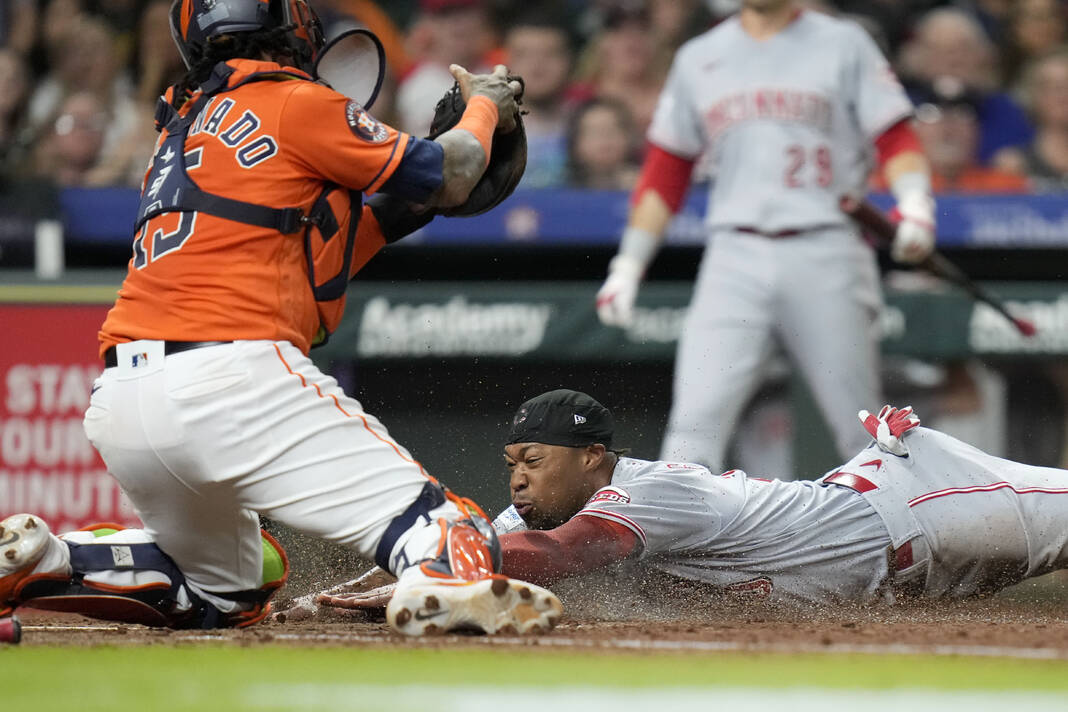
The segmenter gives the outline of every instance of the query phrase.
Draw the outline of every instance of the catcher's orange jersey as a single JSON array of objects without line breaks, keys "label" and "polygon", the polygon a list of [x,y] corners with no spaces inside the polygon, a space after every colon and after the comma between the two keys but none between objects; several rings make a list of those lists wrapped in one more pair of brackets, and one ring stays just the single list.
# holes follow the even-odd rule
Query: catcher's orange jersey
[{"label": "catcher's orange jersey", "polygon": [[[184,341],[286,339],[306,353],[321,323],[309,284],[302,232],[290,234],[201,213],[168,212],[150,219],[139,233],[126,278],[100,332],[101,352],[119,342],[141,339]],[[328,181],[369,194],[376,192],[398,167],[410,137],[375,120],[355,102],[322,85],[278,73],[237,86],[253,74],[279,72],[283,67],[269,62],[234,60],[227,86],[236,88],[217,94],[192,125],[185,148],[187,174],[202,190],[229,198],[277,208],[299,207],[307,211]],[[365,206],[357,237],[353,273],[385,244],[374,217]],[[174,159],[163,152],[163,135],[153,161]],[[142,190],[151,192],[155,186],[146,183]]]}]

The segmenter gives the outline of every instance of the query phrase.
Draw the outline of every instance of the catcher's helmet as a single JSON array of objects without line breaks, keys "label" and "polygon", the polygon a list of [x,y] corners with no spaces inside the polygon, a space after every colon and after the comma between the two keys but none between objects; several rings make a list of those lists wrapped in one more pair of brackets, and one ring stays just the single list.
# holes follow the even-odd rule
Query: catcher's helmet
[{"label": "catcher's helmet", "polygon": [[322,25],[318,17],[305,0],[174,0],[170,12],[170,24],[172,36],[187,67],[191,66],[200,59],[207,41],[220,35],[284,28],[290,28],[285,35],[287,45],[294,53],[294,58],[299,68],[307,71],[312,68],[314,56],[324,44]]}]

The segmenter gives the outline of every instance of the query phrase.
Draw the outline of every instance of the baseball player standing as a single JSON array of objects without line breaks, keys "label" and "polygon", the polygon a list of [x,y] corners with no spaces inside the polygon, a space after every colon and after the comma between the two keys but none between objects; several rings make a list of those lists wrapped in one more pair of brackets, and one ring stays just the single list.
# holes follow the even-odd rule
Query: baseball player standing
[{"label": "baseball player standing", "polygon": [[[429,220],[410,214],[406,201],[438,207],[461,205],[484,172],[494,131],[511,129],[519,83],[507,80],[505,67],[477,77],[453,65],[467,106],[458,124],[433,142],[405,135],[377,121],[359,103],[312,79],[313,58],[323,45],[320,23],[304,0],[175,0],[171,10],[172,34],[190,71],[158,107],[159,142],[145,181],[129,273],[100,332],[100,353],[107,367],[94,386],[84,429],[144,521],[144,530],[52,536],[38,517],[22,514],[0,521],[0,613],[21,603],[177,627],[248,625],[267,616],[267,600],[285,579],[285,553],[259,530],[259,514],[353,549],[400,577],[387,620],[399,632],[416,635],[464,627],[490,632],[548,630],[561,613],[552,593],[501,577],[498,540],[478,507],[447,492],[382,426],[308,359],[309,347],[337,324],[348,281],[379,248]],[[361,207],[361,195],[380,191],[396,199]]]},{"label": "baseball player standing", "polygon": [[[958,598],[993,592],[1024,579],[1068,567],[1068,470],[1032,466],[996,458],[940,432],[921,427],[910,409],[883,408],[877,415],[862,411],[857,429],[870,444],[848,462],[815,481],[783,481],[752,478],[737,469],[718,475],[697,464],[629,458],[613,449],[614,423],[610,411],[585,393],[562,389],[532,397],[517,410],[504,452],[513,505],[493,522],[502,543],[505,573],[545,585],[628,559],[727,593],[768,599],[823,604],[845,601],[894,603],[900,597]],[[388,601],[388,588],[363,593],[319,596],[319,602],[341,607],[370,607]]]},{"label": "baseball player standing", "polygon": [[896,199],[901,219],[891,252],[895,260],[914,263],[929,254],[934,244],[934,218],[928,166],[909,123],[912,106],[876,45],[857,24],[799,8],[795,0],[745,0],[739,13],[682,46],[676,55],[648,135],[650,145],[618,251],[597,296],[597,313],[604,324],[624,327],[630,323],[640,283],[685,195],[695,161],[706,153],[713,171],[706,220],[709,238],[678,347],[671,412],[662,447],[663,458],[703,463],[718,472],[739,413],[759,382],[762,366],[778,340],[806,379],[834,433],[837,447],[843,457],[863,446],[848,414],[879,400],[877,315],[881,302],[875,257],[838,206],[842,194],[862,194],[874,155]]}]

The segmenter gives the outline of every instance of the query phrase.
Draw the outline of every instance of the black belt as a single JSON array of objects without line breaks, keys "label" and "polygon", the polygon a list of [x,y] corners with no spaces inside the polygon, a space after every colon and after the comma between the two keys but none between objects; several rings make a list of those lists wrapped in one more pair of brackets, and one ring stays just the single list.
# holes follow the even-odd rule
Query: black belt
[{"label": "black belt", "polygon": [[[182,352],[206,347],[230,343],[232,341],[164,341],[164,354],[169,355]],[[112,346],[105,351],[104,355],[105,367],[109,368],[118,366],[116,347]]]},{"label": "black belt", "polygon": [[756,235],[768,238],[776,239],[794,237],[802,234],[806,230],[796,229],[781,230],[774,232],[766,232],[753,227],[745,226],[738,226],[733,229],[737,232]]}]

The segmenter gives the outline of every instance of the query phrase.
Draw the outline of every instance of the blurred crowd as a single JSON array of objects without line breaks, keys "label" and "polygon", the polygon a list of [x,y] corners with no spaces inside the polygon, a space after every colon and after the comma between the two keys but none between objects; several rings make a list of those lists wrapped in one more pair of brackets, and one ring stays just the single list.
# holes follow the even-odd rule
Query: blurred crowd
[{"label": "blurred crowd", "polygon": [[[326,25],[328,37],[355,26],[370,27],[384,42],[388,64],[387,83],[373,110],[379,118],[417,135],[426,134],[436,101],[452,83],[447,66],[456,62],[475,72],[503,62],[525,79],[524,103],[530,148],[524,188],[567,186],[595,189],[629,189],[637,177],[646,129],[676,48],[738,9],[738,0],[382,0],[311,0]],[[1047,192],[1068,190],[1068,3],[1063,0],[840,0],[811,2],[811,10],[849,16],[862,23],[884,49],[916,104],[919,135],[935,170],[937,191]],[[151,121],[156,97],[185,72],[169,36],[167,17],[170,0],[4,0],[0,5],[0,170],[9,177],[41,178],[62,186],[139,185],[155,140]]]}]

